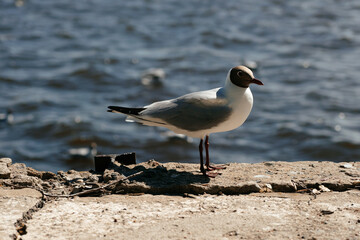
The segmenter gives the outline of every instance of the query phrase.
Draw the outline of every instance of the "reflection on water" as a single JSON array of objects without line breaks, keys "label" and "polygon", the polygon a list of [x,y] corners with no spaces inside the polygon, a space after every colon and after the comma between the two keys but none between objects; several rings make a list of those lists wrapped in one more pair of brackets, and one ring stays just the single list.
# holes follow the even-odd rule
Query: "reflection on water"
[{"label": "reflection on water", "polygon": [[[0,156],[7,156],[36,168],[46,170],[87,169],[92,167],[92,159],[73,160],[68,156],[69,149],[87,147],[95,141],[99,153],[118,153],[136,151],[139,162],[154,158],[161,162],[171,161],[198,162],[197,140],[190,141],[171,135],[165,134],[167,130],[126,123],[120,116],[106,113],[106,105],[142,106],[158,100],[176,97],[189,92],[219,87],[223,84],[228,69],[239,64],[245,64],[252,68],[258,78],[264,81],[265,86],[252,88],[255,100],[253,110],[247,122],[237,130],[211,135],[211,153],[213,163],[242,162],[318,160],[323,161],[358,161],[360,156],[359,112],[360,88],[358,78],[360,71],[358,63],[360,35],[359,14],[360,4],[355,0],[343,2],[332,0],[326,2],[277,0],[260,2],[248,1],[217,1],[206,4],[199,0],[187,1],[152,1],[142,0],[111,2],[105,1],[40,1],[6,0],[0,2],[0,114],[6,114],[7,109],[12,108],[14,117],[12,124],[0,121]],[[160,83],[153,87],[151,80],[144,80],[144,72],[160,69],[164,72]]]}]

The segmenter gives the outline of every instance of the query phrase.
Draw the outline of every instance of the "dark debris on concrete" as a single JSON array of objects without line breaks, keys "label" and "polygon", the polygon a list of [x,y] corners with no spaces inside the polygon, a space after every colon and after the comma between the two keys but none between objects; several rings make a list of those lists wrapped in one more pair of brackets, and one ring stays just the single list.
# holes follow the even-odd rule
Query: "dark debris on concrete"
[{"label": "dark debris on concrete", "polygon": [[[198,164],[169,163],[161,164],[153,160],[138,164],[125,165],[115,161],[108,162],[104,171],[80,171],[70,170],[66,172],[62,171],[55,173],[44,171],[38,171],[21,163],[14,163],[8,158],[0,158],[0,186],[15,188],[29,187],[51,195],[69,195],[99,188],[99,192],[93,191],[83,196],[93,195],[98,196],[103,194],[119,193],[117,194],[134,193],[165,194],[182,194],[186,193],[195,194],[224,194],[231,195],[261,192],[294,192],[306,189],[316,189],[320,191],[324,188],[335,191],[342,191],[359,188],[360,184],[360,163],[304,162],[269,162],[253,164],[243,163],[234,163],[228,164],[226,169],[218,171],[222,174],[213,179],[203,176],[198,169]],[[130,179],[125,178],[140,171],[140,174]],[[110,183],[114,183],[105,188],[100,188]]]}]

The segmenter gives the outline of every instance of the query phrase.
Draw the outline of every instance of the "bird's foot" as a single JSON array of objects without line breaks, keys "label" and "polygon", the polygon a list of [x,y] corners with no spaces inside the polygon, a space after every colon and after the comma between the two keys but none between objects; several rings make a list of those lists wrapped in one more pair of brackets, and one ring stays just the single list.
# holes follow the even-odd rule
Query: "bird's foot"
[{"label": "bird's foot", "polygon": [[222,169],[226,169],[226,166],[225,165],[221,165],[213,166],[215,165],[210,165],[208,166],[207,167],[208,172],[209,171]]},{"label": "bird's foot", "polygon": [[216,176],[221,175],[221,173],[210,171],[206,171],[206,173],[204,173],[204,175],[211,178],[215,178]]},{"label": "bird's foot", "polygon": [[207,177],[214,178],[219,175],[220,175],[222,174],[212,170],[202,170],[203,175]]}]

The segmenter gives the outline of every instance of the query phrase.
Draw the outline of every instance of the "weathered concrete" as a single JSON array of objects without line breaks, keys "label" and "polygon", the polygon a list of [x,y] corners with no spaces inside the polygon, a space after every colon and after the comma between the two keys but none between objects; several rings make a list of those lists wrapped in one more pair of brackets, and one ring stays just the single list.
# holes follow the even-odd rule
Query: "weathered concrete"
[{"label": "weathered concrete", "polygon": [[360,186],[360,162],[350,163],[316,162],[269,162],[253,164],[241,163],[242,164],[234,163],[228,164],[226,170],[218,170],[223,174],[218,176],[214,179],[204,178],[199,172],[197,164],[188,164],[172,163],[160,164],[154,161],[131,166],[115,168],[115,170],[127,175],[139,171],[144,171],[144,174],[135,178],[136,181],[118,186],[118,191],[129,192],[142,192],[156,194],[171,193],[175,194],[184,192],[196,194],[208,193],[215,194],[221,193],[228,194],[245,194],[259,191],[264,188],[269,188],[273,191],[280,192],[294,192],[300,189],[309,188],[315,188],[322,184],[331,190],[342,191]]},{"label": "weathered concrete", "polygon": [[10,158],[1,158],[0,163],[0,178],[8,178],[10,177],[10,173],[11,173],[8,167],[11,165],[12,161]]},{"label": "weathered concrete", "polygon": [[317,188],[322,185],[327,188],[334,191],[343,191],[360,187],[360,162],[348,163],[318,162],[269,162],[253,164],[243,163],[239,164],[235,163],[228,164],[226,169],[218,171],[222,174],[213,179],[205,177],[200,173],[197,164],[191,164],[169,163],[161,164],[153,160],[135,165],[124,166],[116,162],[112,163],[104,172],[79,172],[72,170],[66,172],[60,171],[55,175],[54,173],[37,171],[20,163],[11,164],[8,168],[12,174],[6,179],[0,179],[0,184],[15,188],[32,187],[53,194],[69,194],[101,186],[109,182],[118,181],[125,177],[135,173],[142,172],[142,174],[128,181],[120,182],[107,190],[113,193],[137,193],[164,194],[180,194],[184,193],[201,194],[207,193],[214,194],[229,194],[233,195],[267,191],[282,192],[295,192],[302,189]]},{"label": "weathered concrete", "polygon": [[8,189],[4,189],[0,188],[0,239],[12,239],[12,236],[17,233],[15,226],[16,221],[21,218],[22,218],[23,214],[36,204],[42,196],[39,192],[32,189],[18,189],[14,190]]},{"label": "weathered concrete", "polygon": [[[1,163],[9,169],[10,173],[5,179],[0,179],[0,239],[11,239],[13,234],[23,239],[190,239],[360,239],[360,163],[304,162],[270,162],[254,164],[229,164],[225,170],[219,170],[223,174],[213,179],[205,177],[199,172],[197,164],[170,163],[162,164],[152,160],[141,164],[125,166],[114,162],[103,172],[71,171],[54,173],[37,171],[19,163],[12,164],[0,158]],[[70,196],[78,193],[88,196],[103,196],[101,197],[68,197],[64,198],[46,197],[42,194]],[[140,172],[142,173],[128,180],[124,177]],[[127,195],[102,195],[116,193]],[[95,188],[95,192],[86,192]],[[38,190],[30,190],[25,187]]]},{"label": "weathered concrete", "polygon": [[44,207],[41,211],[34,213],[33,218],[27,222],[27,233],[22,239],[146,239],[304,239],[360,239],[360,191],[355,190],[342,193],[336,192],[329,192],[318,195],[316,199],[306,194],[292,193],[275,193],[228,196],[204,195],[185,197],[178,196],[152,195],[131,196],[125,195],[111,195],[98,198],[88,198],[62,199],[54,201]]}]

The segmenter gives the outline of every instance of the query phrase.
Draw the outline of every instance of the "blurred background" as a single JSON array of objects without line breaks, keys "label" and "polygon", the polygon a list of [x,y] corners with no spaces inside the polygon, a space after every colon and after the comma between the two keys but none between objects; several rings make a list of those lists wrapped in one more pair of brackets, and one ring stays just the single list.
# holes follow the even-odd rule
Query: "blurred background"
[{"label": "blurred background", "polygon": [[360,63],[360,2],[355,0],[295,1],[278,0],[264,1],[241,0],[213,1],[194,0],[180,1],[135,0],[129,1],[73,0],[48,1],[36,0],[0,0],[0,157],[11,157],[14,162],[22,162],[39,170],[87,170],[93,167],[91,155],[97,153],[113,153],[136,152],[138,162],[154,159],[160,162],[172,161],[198,163],[198,140],[175,136],[163,129],[124,122],[125,116],[105,112],[108,105],[143,106],[154,101],[177,97],[186,93],[223,86],[228,69],[241,63],[253,69],[255,76],[264,82],[264,86],[251,85],[255,104],[250,116],[243,126],[231,132],[210,135],[212,163],[236,162],[291,161],[360,161]]}]

